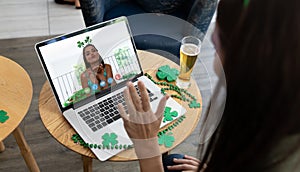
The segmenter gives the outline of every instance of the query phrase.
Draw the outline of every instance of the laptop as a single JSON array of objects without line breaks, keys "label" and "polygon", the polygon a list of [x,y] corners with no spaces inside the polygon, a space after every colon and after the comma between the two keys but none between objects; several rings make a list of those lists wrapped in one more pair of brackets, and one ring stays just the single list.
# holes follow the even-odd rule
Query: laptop
[{"label": "laptop", "polygon": [[[124,150],[117,147],[120,145],[133,145],[127,134],[123,126],[123,122],[117,108],[117,103],[122,103],[126,111],[127,108],[123,98],[123,91],[126,87],[126,82],[131,81],[136,86],[138,80],[143,81],[149,93],[151,103],[151,107],[154,113],[160,100],[163,96],[158,86],[145,76],[142,70],[128,22],[127,17],[120,17],[79,30],[37,43],[35,49],[51,87],[59,108],[66,119],[86,143],[94,144],[102,146],[109,145],[106,149],[91,148],[91,150],[99,160],[104,161]],[[173,118],[173,121],[182,115],[187,111],[182,106],[170,97],[166,106],[171,107],[172,111],[178,111],[178,116]],[[161,127],[171,122],[171,121],[162,120]],[[108,143],[107,137],[113,137],[114,142]],[[116,149],[113,149],[115,145]]]}]

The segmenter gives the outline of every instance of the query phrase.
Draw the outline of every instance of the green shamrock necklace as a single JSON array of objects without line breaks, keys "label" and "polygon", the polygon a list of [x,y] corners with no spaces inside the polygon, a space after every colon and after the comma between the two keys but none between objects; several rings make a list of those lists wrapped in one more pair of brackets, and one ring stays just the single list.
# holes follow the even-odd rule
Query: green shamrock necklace
[{"label": "green shamrock necklace", "polygon": [[177,86],[173,84],[168,83],[164,81],[162,82],[156,82],[152,77],[152,76],[147,73],[145,73],[145,77],[146,75],[150,80],[156,84],[162,86],[166,86],[163,88],[161,88],[161,91],[165,96],[166,92],[166,91],[171,90],[176,92],[178,94],[174,94],[170,95],[172,98],[176,98],[183,101],[189,102],[189,107],[192,108],[200,108],[201,106],[199,102],[198,104],[196,97],[194,96],[186,90],[184,89],[182,89]]},{"label": "green shamrock necklace", "polygon": [[[133,148],[133,145],[119,144],[117,143],[119,143],[117,139],[118,137],[116,133],[105,133],[101,138],[103,139],[102,144],[87,143],[78,135],[80,134],[73,134],[71,138],[75,144],[79,144],[85,148],[109,150],[118,149],[128,149]],[[158,138],[158,143],[159,145],[163,145],[167,148],[168,148],[172,147],[174,142],[175,142],[175,139],[172,132],[170,131],[172,130],[180,124],[186,117],[184,114],[183,116],[179,117],[173,124],[168,126],[168,127],[161,131],[157,134]]]}]

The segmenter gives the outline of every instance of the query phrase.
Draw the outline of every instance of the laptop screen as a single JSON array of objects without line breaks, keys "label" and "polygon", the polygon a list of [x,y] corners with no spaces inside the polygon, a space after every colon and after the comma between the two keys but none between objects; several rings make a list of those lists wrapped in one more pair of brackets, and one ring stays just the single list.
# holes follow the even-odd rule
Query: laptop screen
[{"label": "laptop screen", "polygon": [[129,28],[127,19],[124,17],[120,17],[82,30],[61,36],[36,44],[36,50],[39,56],[44,69],[60,107],[64,109],[71,106],[75,103],[88,98],[99,93],[104,92],[121,83],[142,73],[141,67],[137,58],[135,46]]}]

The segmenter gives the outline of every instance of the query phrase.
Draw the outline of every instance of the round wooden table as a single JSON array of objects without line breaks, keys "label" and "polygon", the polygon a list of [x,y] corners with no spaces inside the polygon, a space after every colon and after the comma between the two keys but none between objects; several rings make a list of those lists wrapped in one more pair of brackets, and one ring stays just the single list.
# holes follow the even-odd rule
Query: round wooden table
[{"label": "round wooden table", "polygon": [[[48,82],[46,82],[43,87],[40,93],[39,102],[39,108],[41,119],[45,126],[53,137],[59,142],[63,145],[72,150],[82,155],[84,167],[84,171],[91,171],[92,163],[92,158],[96,158],[90,149],[84,147],[74,143],[71,137],[76,132],[65,119],[59,109],[52,92],[50,86]],[[193,131],[197,125],[199,121],[202,110],[202,107],[198,108],[189,108],[189,107],[187,102],[179,101],[187,110],[186,117],[183,122],[172,130],[175,141],[172,147],[168,148],[164,146],[160,146],[160,150],[162,154],[167,152],[171,150],[187,138]],[[152,76],[155,76],[156,70],[161,66],[166,64],[173,68],[179,69],[179,66],[175,63],[163,57],[156,54],[144,51],[138,51],[138,55],[141,63],[142,69]],[[124,161],[137,160],[136,156],[133,149],[130,149],[122,152],[108,160],[112,161]],[[198,102],[202,105],[202,98],[198,87],[196,83],[192,78],[191,82],[191,86],[187,91],[196,97]],[[173,124],[173,122],[162,128],[162,130]]]},{"label": "round wooden table", "polygon": [[8,119],[4,120],[0,123],[0,152],[5,150],[5,147],[2,141],[10,134],[13,133],[22,155],[30,171],[40,171],[28,145],[19,126],[19,125],[27,113],[31,103],[33,91],[31,79],[27,73],[20,65],[9,59],[0,55],[0,109],[2,113],[2,118],[4,113],[8,113],[4,116],[8,116]]}]

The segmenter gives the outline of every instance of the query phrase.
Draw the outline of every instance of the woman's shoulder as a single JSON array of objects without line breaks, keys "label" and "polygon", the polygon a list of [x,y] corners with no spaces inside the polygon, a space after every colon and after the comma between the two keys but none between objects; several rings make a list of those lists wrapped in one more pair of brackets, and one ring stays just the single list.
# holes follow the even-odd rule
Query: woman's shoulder
[{"label": "woman's shoulder", "polygon": [[83,71],[80,75],[82,77],[86,77],[84,76],[88,75],[88,70],[90,69],[87,69]]}]

